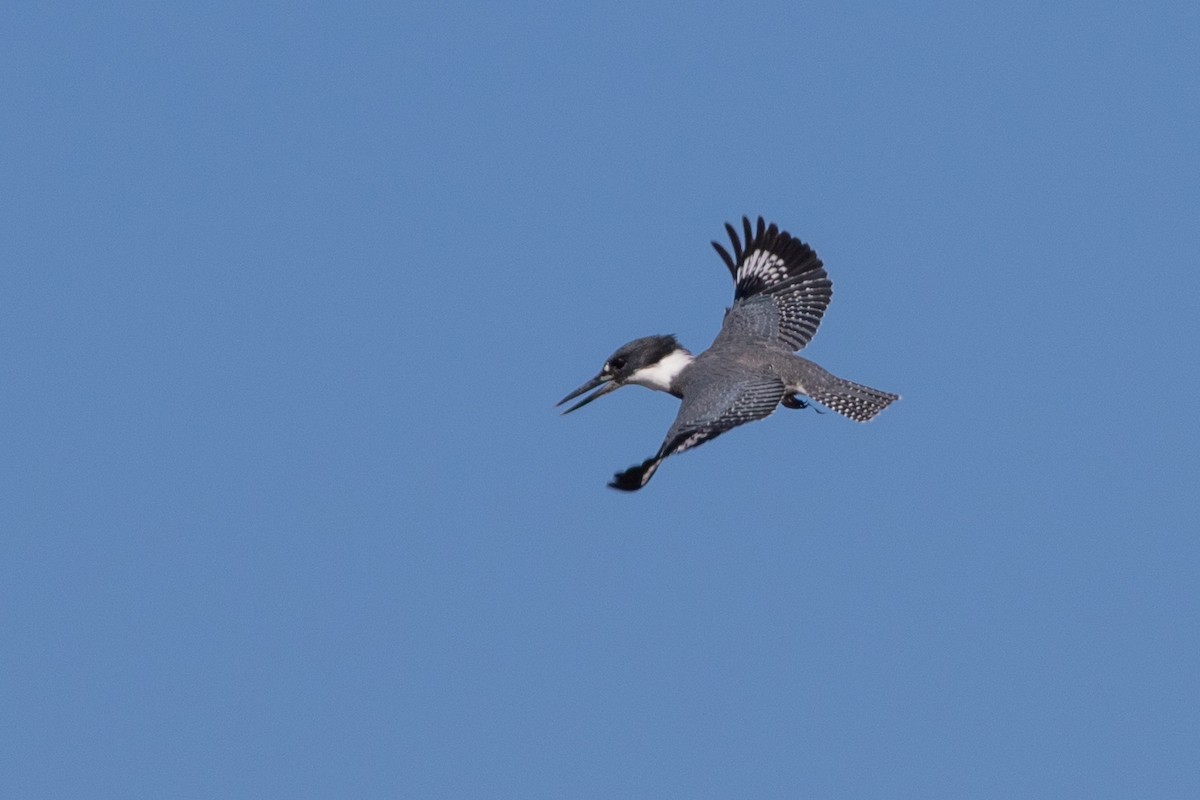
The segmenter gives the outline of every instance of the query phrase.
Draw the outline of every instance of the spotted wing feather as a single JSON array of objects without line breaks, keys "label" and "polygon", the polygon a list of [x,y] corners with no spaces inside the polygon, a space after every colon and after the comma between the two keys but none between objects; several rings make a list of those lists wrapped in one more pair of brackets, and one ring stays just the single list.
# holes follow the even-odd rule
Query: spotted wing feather
[{"label": "spotted wing feather", "polygon": [[626,491],[636,491],[646,484],[665,458],[698,446],[737,426],[764,418],[772,413],[784,395],[784,384],[776,377],[756,376],[735,382],[705,382],[694,390],[685,392],[679,412],[658,452],[642,463],[614,476],[609,486]]},{"label": "spotted wing feather", "polygon": [[[747,217],[743,217],[743,241],[734,227],[727,222],[726,226],[733,252],[732,256],[718,241],[711,243],[730,271],[735,283],[734,304],[726,318],[726,327],[732,331],[774,338],[794,350],[801,350],[814,336],[832,296],[832,285],[821,261],[809,246],[759,217],[754,228]],[[770,299],[769,305],[758,298]]]}]

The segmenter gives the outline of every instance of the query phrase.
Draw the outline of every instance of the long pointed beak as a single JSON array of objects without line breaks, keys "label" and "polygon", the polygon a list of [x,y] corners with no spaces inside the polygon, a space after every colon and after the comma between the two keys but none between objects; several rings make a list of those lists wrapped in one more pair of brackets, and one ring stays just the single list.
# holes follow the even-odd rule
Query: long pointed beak
[{"label": "long pointed beak", "polygon": [[601,373],[584,384],[569,394],[555,405],[560,406],[598,386],[602,387],[587,397],[563,411],[564,415],[578,409],[602,396],[614,391],[623,384],[613,382],[612,376]]}]

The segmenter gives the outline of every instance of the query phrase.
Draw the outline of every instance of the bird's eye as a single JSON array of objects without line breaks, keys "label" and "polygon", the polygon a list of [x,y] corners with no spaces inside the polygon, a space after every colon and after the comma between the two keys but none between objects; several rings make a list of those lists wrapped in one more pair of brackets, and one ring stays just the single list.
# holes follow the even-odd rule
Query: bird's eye
[{"label": "bird's eye", "polygon": [[626,362],[625,358],[618,357],[611,360],[608,365],[611,371],[621,370],[625,366]]}]

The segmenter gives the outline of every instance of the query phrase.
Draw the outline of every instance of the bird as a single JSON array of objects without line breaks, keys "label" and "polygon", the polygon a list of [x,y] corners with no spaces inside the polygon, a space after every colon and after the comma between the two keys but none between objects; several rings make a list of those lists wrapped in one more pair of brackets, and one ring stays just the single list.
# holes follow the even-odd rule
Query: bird
[{"label": "bird", "polygon": [[665,458],[692,449],[738,426],[768,417],[780,405],[792,409],[809,408],[810,400],[852,420],[866,423],[901,396],[836,377],[815,363],[797,355],[814,337],[832,297],[832,283],[813,248],[759,216],[755,226],[743,215],[741,238],[733,224],[725,223],[732,253],[716,240],[711,243],[731,274],[735,286],[733,303],[725,312],[722,327],[709,348],[695,356],[672,335],[654,335],[636,339],[620,347],[605,361],[598,374],[555,404],[559,407],[595,389],[593,393],[561,412],[566,415],[621,387],[632,384],[673,395],[681,400],[680,408],[657,453],[639,464],[615,474],[608,487],[631,493],[645,487]]}]

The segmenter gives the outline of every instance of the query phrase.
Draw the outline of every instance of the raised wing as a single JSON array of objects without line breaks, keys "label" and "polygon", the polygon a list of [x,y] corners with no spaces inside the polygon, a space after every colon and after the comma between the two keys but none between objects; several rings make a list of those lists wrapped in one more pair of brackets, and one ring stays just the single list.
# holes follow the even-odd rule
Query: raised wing
[{"label": "raised wing", "polygon": [[832,296],[832,285],[821,261],[811,248],[774,224],[766,225],[761,215],[754,230],[748,218],[743,217],[744,247],[733,225],[725,224],[733,250],[732,256],[718,241],[711,243],[730,271],[735,283],[734,305],[727,314],[722,335],[772,339],[786,345],[793,351],[802,349],[814,336]]},{"label": "raised wing", "polygon": [[783,382],[778,378],[767,376],[755,376],[738,381],[702,381],[696,388],[686,387],[681,407],[660,449],[654,456],[640,464],[615,475],[610,487],[626,491],[636,491],[645,485],[666,457],[698,446],[737,426],[767,417],[772,413],[785,394]]}]

